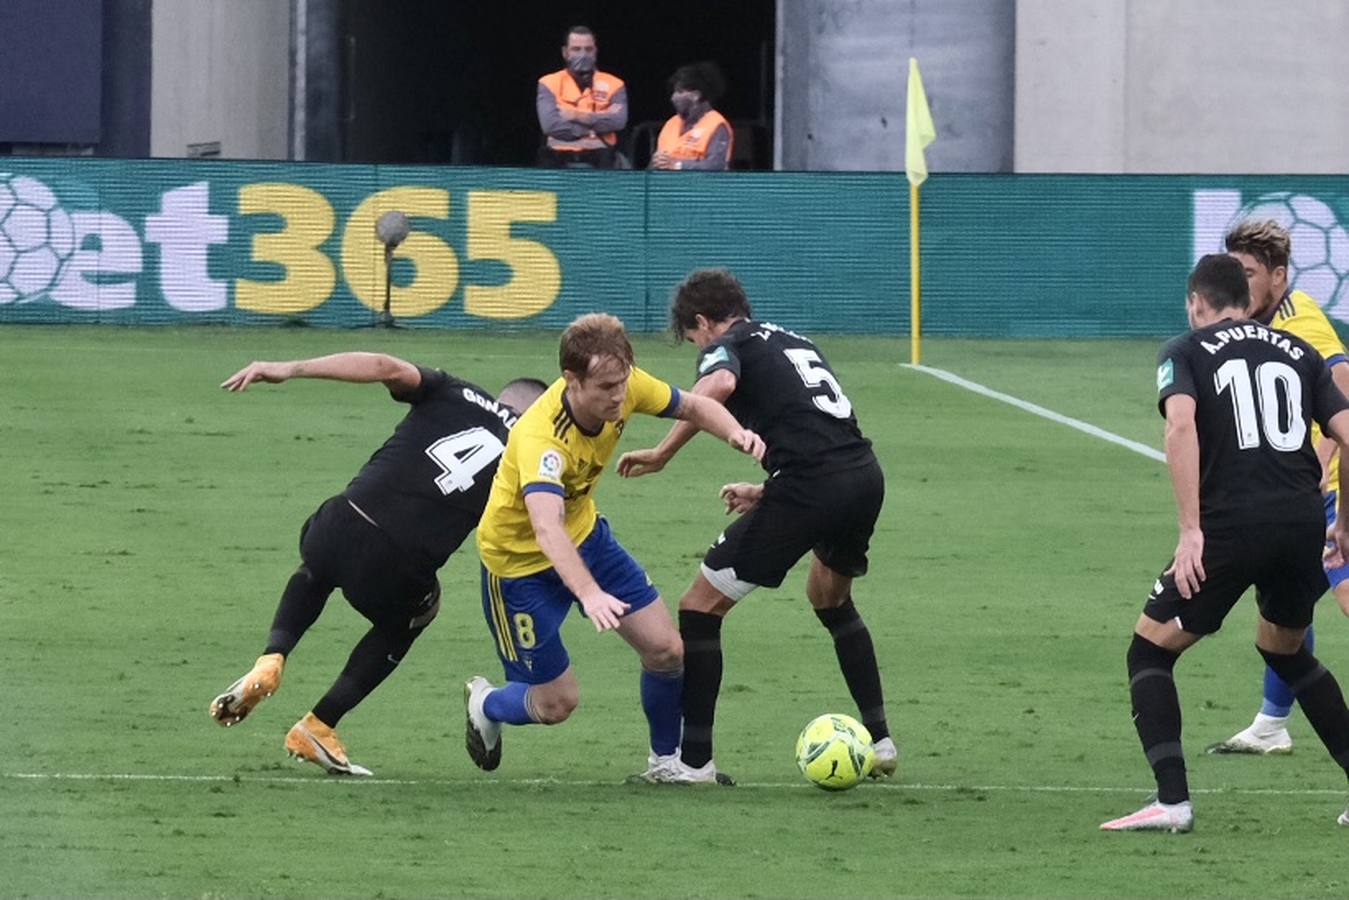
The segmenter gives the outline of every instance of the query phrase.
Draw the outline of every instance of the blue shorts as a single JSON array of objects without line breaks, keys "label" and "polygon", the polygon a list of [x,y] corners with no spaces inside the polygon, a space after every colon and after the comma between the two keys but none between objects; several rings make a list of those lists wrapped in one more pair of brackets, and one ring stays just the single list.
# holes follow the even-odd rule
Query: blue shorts
[{"label": "blue shorts", "polygon": [[[483,567],[482,572],[482,601],[485,616],[508,680],[533,684],[547,683],[560,675],[570,666],[569,657],[560,637],[560,628],[572,606],[580,603],[552,568],[520,578],[504,578],[492,574]],[[601,516],[591,533],[577,549],[601,589],[630,605],[629,612],[634,612],[657,600],[659,594],[640,565],[614,538],[606,520]]]},{"label": "blue shorts", "polygon": [[[1335,567],[1325,566],[1326,576],[1332,589],[1349,579],[1349,562],[1345,566]],[[1334,524],[1336,520],[1336,511],[1337,491],[1329,491],[1325,497],[1325,506],[1326,522],[1328,527]],[[1327,541],[1327,549],[1331,542]]]}]

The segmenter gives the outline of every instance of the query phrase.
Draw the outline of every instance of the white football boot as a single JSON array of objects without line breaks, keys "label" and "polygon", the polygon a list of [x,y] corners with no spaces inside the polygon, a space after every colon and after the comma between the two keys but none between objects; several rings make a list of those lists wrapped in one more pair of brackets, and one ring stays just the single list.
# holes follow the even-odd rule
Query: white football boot
[{"label": "white football boot", "polygon": [[1208,747],[1206,752],[1218,754],[1255,754],[1259,755],[1288,754],[1292,752],[1292,741],[1287,729],[1287,717],[1275,717],[1259,713],[1255,717],[1251,725],[1226,740]]},{"label": "white football boot", "polygon": [[1165,804],[1155,800],[1134,813],[1100,824],[1100,831],[1160,831],[1172,833],[1186,833],[1192,831],[1194,818],[1191,802],[1187,800],[1176,804]]},{"label": "white football boot", "polygon": [[635,779],[649,783],[695,785],[693,784],[714,784],[724,786],[732,786],[736,783],[730,776],[717,770],[714,762],[710,761],[702,767],[695,768],[685,764],[677,753],[666,756],[658,756],[653,753],[648,755],[648,769]]},{"label": "white football boot", "polygon": [[497,768],[501,762],[502,745],[501,736],[502,724],[487,718],[483,708],[486,697],[494,688],[483,676],[475,676],[465,684],[464,693],[466,716],[466,748],[470,757],[477,766],[485,771],[491,771]]},{"label": "white football boot", "polygon": [[874,761],[868,777],[875,779],[885,778],[894,775],[897,770],[897,747],[889,736],[873,744]]}]

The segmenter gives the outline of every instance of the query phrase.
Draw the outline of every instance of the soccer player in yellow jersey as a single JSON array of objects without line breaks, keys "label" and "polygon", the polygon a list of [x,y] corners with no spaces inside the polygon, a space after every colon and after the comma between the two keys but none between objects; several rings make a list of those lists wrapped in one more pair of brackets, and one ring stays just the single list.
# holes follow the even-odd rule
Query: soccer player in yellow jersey
[{"label": "soccer player in yellow jersey", "polygon": [[496,769],[501,759],[501,724],[556,724],[566,720],[578,704],[578,684],[560,636],[560,625],[576,602],[598,631],[616,630],[636,651],[641,661],[640,694],[650,729],[649,781],[677,763],[680,737],[683,645],[670,615],[639,563],[615,540],[605,519],[599,516],[591,494],[630,417],[635,413],[684,419],[761,461],[765,444],[714,400],[678,390],[638,368],[621,321],[611,315],[591,314],[578,318],[563,333],[560,344],[561,376],[526,412],[511,432],[476,535],[482,562],[482,606],[508,681],[497,689],[480,675],[466,684],[466,744],[470,757],[483,770]]},{"label": "soccer player in yellow jersey", "polygon": [[[1290,290],[1288,267],[1292,246],[1288,231],[1274,220],[1245,220],[1228,232],[1225,241],[1227,252],[1243,264],[1250,290],[1250,317],[1297,336],[1311,344],[1328,364],[1337,387],[1349,396],[1349,356],[1335,330],[1315,300],[1302,291]],[[1266,754],[1291,752],[1292,742],[1286,726],[1295,700],[1295,692],[1270,669],[1265,669],[1262,707],[1250,726],[1222,742],[1209,747],[1209,752]],[[1314,427],[1312,439],[1323,468],[1322,480],[1327,522],[1332,525],[1336,518],[1339,459],[1335,443]],[[1349,616],[1349,565],[1326,565],[1326,576],[1342,610]],[[1309,653],[1314,647],[1314,634],[1309,626],[1305,641]]]}]

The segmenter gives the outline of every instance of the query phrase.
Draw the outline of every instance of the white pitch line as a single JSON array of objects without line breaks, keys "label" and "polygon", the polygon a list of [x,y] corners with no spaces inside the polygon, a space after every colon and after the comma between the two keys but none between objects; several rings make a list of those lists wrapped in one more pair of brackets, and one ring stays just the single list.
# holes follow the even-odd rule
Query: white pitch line
[{"label": "white pitch line", "polygon": [[[549,778],[502,779],[484,778],[447,779],[443,778],[405,779],[365,777],[283,776],[162,774],[158,773],[0,773],[0,779],[32,781],[146,781],[151,782],[374,785],[459,787],[516,785],[530,787],[611,787],[624,785],[622,781],[572,780]],[[1147,793],[1153,789],[1142,786],[1004,785],[976,785],[881,782],[871,782],[869,787],[882,789],[937,792],[1076,793],[1110,794],[1119,793]],[[1339,789],[1233,788],[1194,788],[1190,793],[1286,796],[1342,796],[1344,792]],[[812,786],[803,781],[786,782],[739,782],[737,786],[749,788],[808,788]]]},{"label": "white pitch line", "polygon": [[978,394],[989,397],[1050,420],[1070,427],[1103,440],[1126,448],[1156,461],[1165,462],[1165,454],[1149,446],[1118,435],[1077,419],[1066,416],[1044,407],[998,391],[943,370],[920,365],[901,364],[906,368],[925,373],[944,381],[957,385]]}]

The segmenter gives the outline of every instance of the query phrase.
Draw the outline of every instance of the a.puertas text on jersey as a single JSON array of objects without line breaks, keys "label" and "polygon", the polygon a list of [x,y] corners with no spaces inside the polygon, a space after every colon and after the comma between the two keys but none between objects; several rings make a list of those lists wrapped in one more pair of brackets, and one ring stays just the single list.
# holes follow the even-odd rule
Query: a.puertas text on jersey
[{"label": "a.puertas text on jersey", "polygon": [[1285,352],[1295,360],[1300,360],[1304,354],[1303,348],[1292,345],[1287,336],[1281,333],[1262,326],[1250,324],[1237,325],[1214,332],[1213,336],[1218,342],[1200,341],[1201,346],[1212,355],[1218,353],[1231,343],[1248,339],[1266,342]]}]

